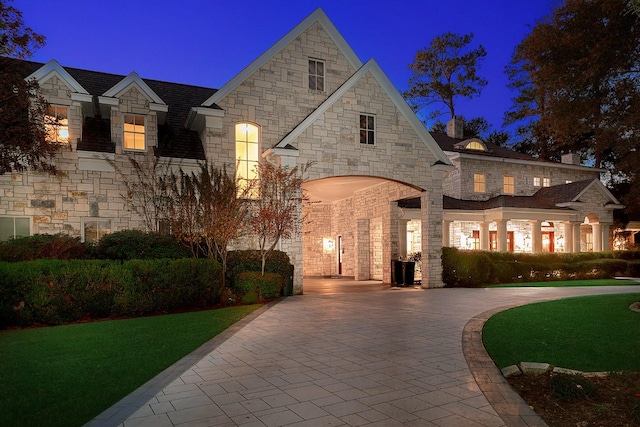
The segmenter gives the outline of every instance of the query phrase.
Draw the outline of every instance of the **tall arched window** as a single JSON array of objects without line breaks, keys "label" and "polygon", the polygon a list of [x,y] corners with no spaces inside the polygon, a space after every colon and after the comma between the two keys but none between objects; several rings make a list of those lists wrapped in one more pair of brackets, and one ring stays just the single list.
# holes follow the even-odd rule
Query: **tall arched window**
[{"label": "tall arched window", "polygon": [[259,130],[258,126],[246,122],[244,123],[237,123],[235,126],[236,152],[237,170],[237,177],[242,181],[253,180],[257,179],[257,169],[259,158]]}]

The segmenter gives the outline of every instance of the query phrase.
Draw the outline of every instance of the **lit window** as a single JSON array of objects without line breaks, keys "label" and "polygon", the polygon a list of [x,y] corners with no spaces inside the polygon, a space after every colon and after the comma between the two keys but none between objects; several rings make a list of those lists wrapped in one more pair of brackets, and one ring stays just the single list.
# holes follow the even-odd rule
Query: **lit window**
[{"label": "lit window", "polygon": [[541,178],[539,177],[534,177],[533,180],[533,186],[536,187],[540,187],[541,185]]},{"label": "lit window", "polygon": [[471,141],[464,147],[467,149],[472,150],[476,150],[485,151],[485,149],[484,145],[477,141]]},{"label": "lit window", "polygon": [[111,233],[111,219],[83,219],[83,242],[95,243],[99,241],[103,236]]},{"label": "lit window", "polygon": [[47,140],[52,142],[67,143],[69,139],[68,111],[66,107],[48,106],[45,118],[45,124],[47,135]]},{"label": "lit window", "polygon": [[359,127],[360,131],[360,143],[368,145],[375,145],[375,117],[371,115],[361,114],[360,117]]},{"label": "lit window", "polygon": [[241,185],[246,185],[248,182],[255,181],[258,177],[259,147],[259,128],[253,124],[247,123],[238,123],[235,127],[236,150],[237,170],[237,177],[240,181]]},{"label": "lit window", "polygon": [[514,194],[515,192],[515,181],[513,176],[504,176],[503,181],[503,193],[506,194]]},{"label": "lit window", "polygon": [[19,237],[25,237],[30,236],[30,226],[31,222],[30,218],[26,217],[0,217],[0,241],[6,240]]},{"label": "lit window", "polygon": [[572,183],[574,181],[570,180],[566,180],[565,183],[568,184]]},{"label": "lit window", "polygon": [[483,174],[474,174],[474,192],[480,193],[484,193],[486,191],[485,186],[485,175]]},{"label": "lit window", "polygon": [[145,121],[143,116],[125,115],[124,118],[124,148],[128,150],[145,150]]},{"label": "lit window", "polygon": [[325,69],[325,65],[324,61],[313,59],[309,59],[309,89],[311,90],[324,91]]},{"label": "lit window", "polygon": [[476,250],[480,250],[480,231],[478,230],[473,230],[472,235],[471,244],[471,248],[469,249]]},{"label": "lit window", "polygon": [[542,186],[544,187],[548,187],[551,186],[551,179],[549,178],[543,178]]}]

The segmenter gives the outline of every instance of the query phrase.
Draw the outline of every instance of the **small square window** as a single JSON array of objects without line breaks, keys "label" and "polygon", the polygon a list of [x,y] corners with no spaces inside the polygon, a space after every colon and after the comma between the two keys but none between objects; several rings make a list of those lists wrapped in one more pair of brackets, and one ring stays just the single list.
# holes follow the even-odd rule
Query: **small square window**
[{"label": "small square window", "polygon": [[31,235],[30,230],[31,221],[29,217],[0,217],[0,241],[8,240],[19,237],[26,237]]},{"label": "small square window", "polygon": [[541,178],[539,177],[534,177],[533,180],[533,186],[536,187],[540,187],[541,185]]},{"label": "small square window", "polygon": [[370,145],[375,145],[375,116],[365,114],[361,114],[359,122],[360,142],[361,144]]},{"label": "small square window", "polygon": [[112,228],[111,219],[106,219],[91,218],[83,220],[83,242],[97,243],[104,235],[111,233]]},{"label": "small square window", "polygon": [[69,143],[69,132],[68,111],[67,107],[49,106],[45,117],[45,126],[47,134],[47,140],[52,142],[65,143]]},{"label": "small square window", "polygon": [[550,187],[551,185],[551,179],[549,178],[543,178],[542,186],[545,187]]},{"label": "small square window", "polygon": [[486,183],[484,174],[474,174],[474,192],[479,193],[484,193],[486,190],[485,182]]},{"label": "small square window", "polygon": [[503,181],[503,193],[506,194],[514,194],[515,192],[515,181],[513,176],[504,176]]},{"label": "small square window", "polygon": [[129,115],[124,115],[124,130],[123,132],[124,148],[128,150],[145,150],[145,120],[143,116]]},{"label": "small square window", "polygon": [[324,80],[325,82],[325,65],[324,61],[319,60],[315,59],[309,59],[309,90],[324,91],[325,89]]}]

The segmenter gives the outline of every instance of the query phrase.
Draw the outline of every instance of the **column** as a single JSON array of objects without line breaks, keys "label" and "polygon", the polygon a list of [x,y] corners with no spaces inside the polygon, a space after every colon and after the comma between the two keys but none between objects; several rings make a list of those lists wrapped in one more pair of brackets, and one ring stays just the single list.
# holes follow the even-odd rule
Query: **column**
[{"label": "column", "polygon": [[371,279],[370,262],[371,251],[370,250],[370,221],[367,219],[358,219],[356,222],[355,245],[354,252],[355,256],[354,265],[355,280],[367,280]]},{"label": "column", "polygon": [[569,222],[566,222],[562,225],[564,225],[564,250],[566,253],[570,253],[574,251],[573,242],[573,223]]},{"label": "column", "polygon": [[601,224],[599,223],[595,223],[591,224],[592,228],[593,248],[593,252],[598,252],[602,251],[602,239]]},{"label": "column", "polygon": [[573,236],[573,252],[580,252],[581,250],[581,223],[576,222],[572,222],[571,225]]},{"label": "column", "polygon": [[450,226],[452,222],[451,220],[443,220],[442,233],[443,233],[442,244],[443,247],[449,247],[451,246],[450,235]]},{"label": "column", "polygon": [[609,237],[611,224],[607,223],[601,223],[601,245],[602,251],[606,251],[611,250]]},{"label": "column", "polygon": [[489,223],[486,221],[482,221],[484,222],[479,222],[480,228],[480,249],[484,251],[488,251],[489,249]]},{"label": "column", "polygon": [[497,250],[500,252],[507,252],[508,248],[507,247],[507,220],[497,220]]},{"label": "column", "polygon": [[541,221],[537,220],[531,220],[530,223],[532,227],[532,253],[538,253],[542,252],[541,226]]},{"label": "column", "polygon": [[406,258],[407,254],[407,225],[409,220],[402,218],[398,219],[398,229],[399,237],[398,235],[399,249],[399,255],[402,259]]}]

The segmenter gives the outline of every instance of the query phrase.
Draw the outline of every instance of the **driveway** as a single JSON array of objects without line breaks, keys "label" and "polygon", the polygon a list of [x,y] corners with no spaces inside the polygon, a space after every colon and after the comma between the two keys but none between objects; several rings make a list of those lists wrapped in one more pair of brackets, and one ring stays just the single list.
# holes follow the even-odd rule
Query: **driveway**
[{"label": "driveway", "polygon": [[[640,287],[505,288],[495,289],[392,289],[377,282],[356,282],[329,279],[305,282],[306,295],[288,297],[264,308],[239,323],[157,377],[94,420],[92,426],[281,426],[421,426],[464,426],[545,425],[525,406],[518,406],[517,396],[486,386],[502,379],[473,343],[482,324],[482,313],[499,308],[543,300],[583,295],[640,292]],[[469,355],[469,363],[463,352],[463,340],[466,351],[475,348],[479,353]],[[475,325],[475,334],[464,332],[466,325]]]}]

